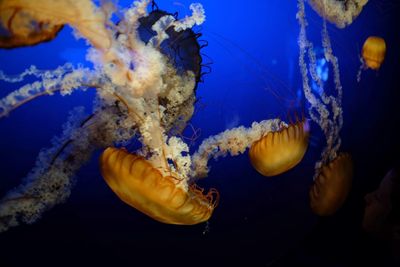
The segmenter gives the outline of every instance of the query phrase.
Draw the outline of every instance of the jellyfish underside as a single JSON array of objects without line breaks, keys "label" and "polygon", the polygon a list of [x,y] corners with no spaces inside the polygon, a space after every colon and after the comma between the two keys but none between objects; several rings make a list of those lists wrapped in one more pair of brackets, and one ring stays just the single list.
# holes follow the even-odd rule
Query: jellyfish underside
[{"label": "jellyfish underside", "polygon": [[335,159],[328,164],[322,167],[321,171],[310,190],[310,204],[314,213],[321,216],[328,216],[333,214],[342,206],[346,199],[351,188],[353,172],[353,166],[351,158],[348,153],[340,153]]},{"label": "jellyfish underside", "polygon": [[0,48],[14,48],[18,47],[35,45],[40,43],[49,41],[55,38],[60,30],[64,27],[62,24],[58,25],[53,24],[43,21],[37,21],[28,14],[17,10],[5,11],[0,15]]},{"label": "jellyfish underside", "polygon": [[283,128],[282,130],[274,132],[270,132],[259,140],[253,143],[250,149],[249,154],[250,159],[253,166],[258,172],[265,176],[273,176],[278,175],[289,170],[298,164],[302,159],[307,149],[308,145],[309,128],[307,120],[303,120]]},{"label": "jellyfish underside", "polygon": [[364,6],[367,4],[368,0],[323,0],[325,1],[317,0],[308,0],[308,2],[313,9],[322,17],[330,22],[334,24],[339,28],[343,28],[351,24],[358,16],[361,12]]},{"label": "jellyfish underside", "polygon": [[216,204],[213,200],[213,193],[217,194],[215,190],[211,190],[207,195],[203,195],[201,190],[191,187],[187,190],[181,187],[177,186],[179,179],[173,176],[164,176],[148,162],[144,158],[128,153],[125,149],[107,148],[103,153],[100,159],[100,166],[102,174],[106,182],[122,201],[154,219],[163,223],[183,225],[191,225],[200,223],[208,220],[212,213]]},{"label": "jellyfish underside", "polygon": [[33,45],[54,39],[62,28],[64,24],[68,24],[76,29],[79,35],[89,40],[92,45],[102,50],[105,50],[110,47],[110,39],[105,29],[106,19],[105,15],[111,7],[107,5],[102,6],[105,12],[100,12],[91,0],[82,0],[78,1],[62,0],[55,1],[51,0],[32,1],[28,0],[8,0],[6,1],[0,1],[0,48],[10,48]]}]

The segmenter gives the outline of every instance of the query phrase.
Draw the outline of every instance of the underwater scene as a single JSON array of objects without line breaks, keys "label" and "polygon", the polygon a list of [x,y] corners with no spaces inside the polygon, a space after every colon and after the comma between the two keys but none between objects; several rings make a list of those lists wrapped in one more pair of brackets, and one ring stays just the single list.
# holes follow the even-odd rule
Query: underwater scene
[{"label": "underwater scene", "polygon": [[224,0],[220,1],[204,0],[0,0],[0,266],[326,266],[400,266],[400,141],[398,137],[400,86],[400,0]]}]

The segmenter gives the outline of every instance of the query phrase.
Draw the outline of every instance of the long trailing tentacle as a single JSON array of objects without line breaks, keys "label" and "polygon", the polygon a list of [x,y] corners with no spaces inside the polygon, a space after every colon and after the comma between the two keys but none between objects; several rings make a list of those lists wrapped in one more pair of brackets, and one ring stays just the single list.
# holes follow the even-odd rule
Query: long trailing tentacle
[{"label": "long trailing tentacle", "polygon": [[[25,179],[21,185],[7,193],[0,201],[0,232],[6,231],[10,227],[16,226],[21,222],[32,223],[38,219],[42,213],[55,205],[64,201],[69,195],[74,182],[73,178],[75,173],[91,156],[93,149],[93,145],[88,142],[80,141],[79,136],[87,135],[87,131],[79,126],[78,122],[83,113],[83,109],[77,109],[71,115],[69,120],[64,126],[64,132],[61,136],[53,140],[53,147],[45,150],[42,150],[37,159],[35,167]],[[73,140],[73,144],[68,151],[64,151],[63,156],[59,156],[54,160],[54,155],[58,153],[60,146],[68,139]]]},{"label": "long trailing tentacle", "polygon": [[0,118],[7,116],[11,112],[21,106],[41,96],[52,95],[56,92],[59,92],[63,95],[69,95],[76,89],[84,90],[91,88],[97,88],[99,83],[93,71],[82,67],[75,68],[70,64],[68,63],[52,71],[42,71],[33,66],[18,75],[12,76],[0,72],[0,80],[12,83],[22,82],[26,76],[33,76],[39,78],[39,80],[32,83],[26,84],[4,97],[0,99]]},{"label": "long trailing tentacle", "polygon": [[[307,38],[306,29],[307,25],[307,21],[305,17],[305,11],[304,0],[298,0],[298,10],[297,17],[300,27],[299,40],[298,40],[300,52],[299,55],[299,62],[303,83],[303,88],[306,99],[310,103],[309,114],[312,120],[320,126],[325,136],[327,144],[321,154],[321,159],[315,165],[315,172],[314,179],[318,176],[322,166],[336,157],[341,141],[339,134],[343,124],[342,109],[341,110],[342,98],[342,87],[340,79],[340,74],[338,60],[335,56],[334,57],[325,19],[323,19],[322,38],[322,47],[323,45],[326,60],[330,63],[333,69],[335,90],[335,94],[327,95],[324,90],[322,82],[316,73],[316,57],[313,45]],[[309,76],[321,89],[318,95],[314,94],[309,83]],[[308,62],[305,60],[307,55]]]},{"label": "long trailing tentacle", "polygon": [[132,120],[129,116],[122,114],[120,109],[114,104],[110,106],[101,104],[95,108],[94,114],[87,116],[84,112],[83,108],[76,108],[71,114],[67,122],[63,127],[63,132],[61,136],[55,137],[52,141],[53,146],[40,152],[37,158],[35,166],[32,170],[24,179],[22,184],[16,188],[8,192],[0,201],[0,232],[5,231],[11,227],[19,225],[21,222],[28,223],[32,223],[39,219],[44,212],[50,209],[54,206],[65,201],[68,197],[74,184],[76,171],[90,159],[93,152],[96,148],[109,146],[114,142],[123,142],[132,138],[135,132],[128,128],[121,129],[119,124],[123,123],[123,117],[125,116],[127,120]]}]

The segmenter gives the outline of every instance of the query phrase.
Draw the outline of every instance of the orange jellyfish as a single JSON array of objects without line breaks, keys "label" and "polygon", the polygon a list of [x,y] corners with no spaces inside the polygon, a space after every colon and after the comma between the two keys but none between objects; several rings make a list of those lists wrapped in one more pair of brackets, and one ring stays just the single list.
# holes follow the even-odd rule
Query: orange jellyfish
[{"label": "orange jellyfish", "polygon": [[[218,193],[215,189],[211,189],[208,194],[204,195],[202,190],[195,186],[191,186],[187,189],[177,185],[180,181],[177,177],[171,176],[164,176],[144,158],[127,152],[125,149],[107,148],[100,157],[100,164],[101,172],[106,182],[122,201],[154,219],[163,223],[183,225],[191,225],[200,223],[208,220],[217,204],[218,200]],[[214,193],[217,197],[214,201]]]},{"label": "orange jellyfish", "polygon": [[363,46],[362,51],[362,56],[364,60],[366,66],[374,70],[378,70],[383,62],[385,57],[386,49],[386,44],[383,38],[378,37],[374,36],[369,36],[371,37],[368,37]]},{"label": "orange jellyfish", "polygon": [[351,156],[347,153],[340,153],[332,162],[322,167],[320,174],[319,174],[309,192],[310,198],[310,205],[314,213],[321,216],[328,216],[333,214],[342,206],[346,199],[351,188],[353,172],[353,166]]},{"label": "orange jellyfish", "polygon": [[32,45],[51,40],[56,36],[64,24],[68,24],[76,29],[80,35],[86,38],[97,48],[104,50],[109,49],[111,40],[106,28],[107,13],[105,9],[112,8],[107,6],[102,6],[103,10],[101,10],[90,0],[81,0],[77,1],[63,0],[42,0],[38,1],[26,0],[0,0],[0,48],[11,48]]},{"label": "orange jellyfish", "polygon": [[278,131],[269,133],[257,141],[253,143],[250,149],[249,154],[250,159],[253,166],[258,172],[265,176],[275,176],[287,171],[297,165],[302,159],[308,147],[309,125],[306,120],[301,120]]},{"label": "orange jellyfish", "polygon": [[62,29],[63,25],[53,25],[52,23],[43,21],[38,21],[25,12],[20,8],[4,8],[0,3],[0,48],[10,48],[34,45],[54,39],[59,31]]}]

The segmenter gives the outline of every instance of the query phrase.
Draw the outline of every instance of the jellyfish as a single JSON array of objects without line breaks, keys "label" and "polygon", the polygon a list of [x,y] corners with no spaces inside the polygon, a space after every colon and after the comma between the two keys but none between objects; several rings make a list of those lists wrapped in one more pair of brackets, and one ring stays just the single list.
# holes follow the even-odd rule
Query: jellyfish
[{"label": "jellyfish", "polygon": [[374,36],[370,36],[365,40],[362,50],[362,55],[360,58],[361,65],[357,74],[357,82],[361,82],[361,77],[363,70],[370,69],[377,71],[379,70],[385,58],[386,50],[386,44],[384,39],[380,37]]},{"label": "jellyfish", "polygon": [[371,36],[369,37],[368,37],[363,46],[362,51],[362,57],[365,63],[366,67],[374,70],[378,70],[383,62],[385,57],[386,49],[386,44],[383,38],[375,36]]},{"label": "jellyfish", "polygon": [[46,41],[53,40],[64,24],[69,24],[81,35],[87,39],[94,45],[102,49],[107,49],[110,45],[110,39],[105,26],[110,11],[110,7],[106,5],[102,6],[102,10],[96,7],[90,0],[76,1],[62,0],[58,1],[44,0],[39,1],[19,0],[0,1],[0,48],[10,48],[22,46],[33,45]]},{"label": "jellyfish", "polygon": [[352,182],[353,167],[350,155],[347,153],[339,153],[337,157],[327,165],[323,166],[319,174],[310,190],[310,204],[312,211],[320,216],[326,216],[334,214],[344,203],[350,191]]},{"label": "jellyfish", "polygon": [[[1,31],[0,40],[0,48],[13,48],[17,47],[34,45],[54,39],[63,27],[62,25],[51,25],[40,23],[28,23],[25,33],[22,29],[24,29],[20,26],[13,30],[11,28],[13,24],[10,24],[10,28],[4,29],[2,28],[6,25],[4,17],[2,17],[2,23],[0,26],[0,33]],[[25,19],[23,16],[19,16]]]},{"label": "jellyfish", "polygon": [[287,171],[297,165],[302,159],[308,147],[309,127],[307,120],[304,119],[295,123],[282,128],[278,131],[274,132],[270,132],[252,144],[249,153],[250,160],[254,168],[261,174],[265,176],[275,176]]},{"label": "jellyfish", "polygon": [[11,48],[23,46],[33,45],[54,39],[63,26],[62,24],[52,24],[44,20],[40,21],[35,19],[30,12],[26,12],[21,7],[24,5],[15,1],[0,1],[0,48]]},{"label": "jellyfish", "polygon": [[322,17],[330,22],[334,24],[339,28],[343,28],[351,24],[358,16],[361,12],[363,8],[368,2],[368,0],[322,0],[308,0],[311,7]]},{"label": "jellyfish", "polygon": [[200,178],[207,177],[210,170],[208,165],[209,159],[217,159],[221,157],[225,157],[229,154],[231,156],[236,156],[244,153],[256,142],[269,133],[281,131],[287,128],[287,124],[279,119],[271,119],[258,122],[253,122],[251,126],[247,128],[243,126],[230,129],[216,135],[206,138],[200,145],[197,151],[192,155],[192,167],[191,176],[195,178]]},{"label": "jellyfish", "polygon": [[183,224],[187,225],[196,224],[208,220],[217,204],[217,200],[213,200],[213,193],[219,194],[216,190],[212,190],[205,196],[201,190],[197,190],[196,187],[189,187],[180,182],[179,174],[175,173],[168,176],[164,176],[142,157],[128,153],[125,149],[107,148],[103,153],[100,159],[101,172],[107,183],[118,196],[123,201],[153,218],[158,221],[171,224]]},{"label": "jellyfish", "polygon": [[365,195],[365,209],[362,223],[362,227],[365,231],[373,236],[386,239],[399,240],[400,218],[400,187],[399,164],[397,163],[392,169],[388,171],[380,183],[379,187],[375,190]]},{"label": "jellyfish", "polygon": [[[341,83],[338,59],[333,55],[333,51],[330,40],[325,19],[323,21],[323,25],[321,33],[323,50],[326,60],[333,69],[334,93],[329,95],[324,87],[324,83],[321,78],[317,73],[316,57],[313,44],[307,39],[305,9],[304,0],[298,0],[298,9],[297,18],[300,26],[299,41],[299,64],[302,77],[304,94],[309,104],[308,112],[312,121],[319,125],[326,138],[326,145],[321,154],[321,159],[315,163],[315,170],[313,178],[314,182],[313,189],[319,194],[317,199],[312,193],[310,203],[316,213],[322,215],[326,214],[315,207],[319,207],[314,201],[323,201],[320,205],[329,211],[329,215],[334,213],[344,202],[343,198],[347,197],[347,192],[351,183],[352,175],[351,167],[352,163],[349,156],[341,156],[338,151],[341,144],[340,133],[343,123],[342,99],[343,91]],[[339,5],[346,4],[341,1],[321,1],[321,5],[329,5],[335,3]],[[320,89],[318,92],[314,92],[310,87],[309,76],[312,82],[317,84]],[[330,195],[336,193],[340,195],[340,199],[336,199]],[[358,2],[347,1],[350,6]],[[311,5],[316,4],[318,1],[309,1]],[[329,181],[324,183],[321,181]],[[361,4],[366,2],[362,1]]]}]

